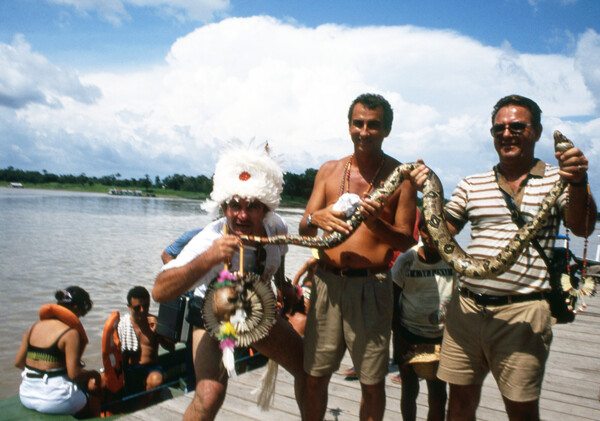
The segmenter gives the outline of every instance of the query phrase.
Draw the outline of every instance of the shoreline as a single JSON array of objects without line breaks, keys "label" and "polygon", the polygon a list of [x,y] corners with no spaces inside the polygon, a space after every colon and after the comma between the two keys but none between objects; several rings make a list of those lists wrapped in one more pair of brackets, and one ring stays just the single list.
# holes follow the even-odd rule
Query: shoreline
[{"label": "shoreline", "polygon": [[[166,198],[175,199],[196,200],[200,201],[208,198],[207,194],[199,192],[182,191],[167,189],[157,189],[141,190],[136,187],[120,187],[108,186],[97,184],[90,186],[76,184],[42,183],[44,184],[22,183],[22,190],[23,189],[37,189],[44,190],[67,191],[86,193],[104,193],[108,195],[110,189],[127,190],[136,190],[142,192],[140,196],[135,196],[131,195],[131,197],[151,198]],[[282,196],[280,206],[294,208],[305,208],[309,199],[293,198]],[[15,188],[8,184],[0,186],[9,189],[21,190],[21,188]]]}]

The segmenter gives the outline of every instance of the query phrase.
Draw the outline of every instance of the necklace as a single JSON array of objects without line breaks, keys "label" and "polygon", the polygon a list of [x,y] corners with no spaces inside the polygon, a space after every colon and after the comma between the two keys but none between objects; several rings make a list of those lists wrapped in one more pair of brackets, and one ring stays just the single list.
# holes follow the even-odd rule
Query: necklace
[{"label": "necklace", "polygon": [[[349,159],[346,163],[338,197],[342,195],[345,191],[349,192],[350,188],[351,170],[354,154],[352,154]],[[368,188],[364,195],[367,195],[373,188],[374,184],[381,172],[385,162],[385,154],[382,153],[382,157],[378,168],[369,184]]]},{"label": "necklace", "polygon": [[[569,230],[567,227],[566,232],[567,266],[567,276],[561,277],[561,284],[563,291],[569,294],[566,299],[568,305],[568,309],[575,313],[582,310],[587,307],[583,297],[595,295],[596,290],[595,286],[595,282],[593,278],[587,276],[587,270],[588,264],[587,260],[588,236],[585,237],[581,268],[581,278],[577,279],[575,275],[578,269],[579,264],[575,261],[574,265],[570,264],[572,254],[569,247],[570,238],[569,237]],[[587,235],[588,230],[591,204],[591,193],[588,182],[587,187],[587,196],[585,222],[585,230]],[[570,196],[567,193],[567,204]]]}]

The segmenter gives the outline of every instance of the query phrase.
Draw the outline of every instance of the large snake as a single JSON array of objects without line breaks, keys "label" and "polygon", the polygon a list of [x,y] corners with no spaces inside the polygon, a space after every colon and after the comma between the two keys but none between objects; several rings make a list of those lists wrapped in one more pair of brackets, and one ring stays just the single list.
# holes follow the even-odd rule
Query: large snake
[{"label": "large snake", "polygon": [[[444,196],[442,184],[436,174],[430,170],[423,185],[423,210],[428,229],[437,247],[442,258],[458,273],[473,278],[482,279],[501,274],[513,265],[523,250],[548,221],[551,209],[568,183],[561,177],[545,196],[535,217],[521,228],[507,245],[495,258],[490,260],[475,258],[464,251],[456,241],[448,229],[444,214]],[[250,236],[240,235],[241,240],[264,244],[291,244],[306,247],[325,249],[334,247],[344,242],[364,220],[360,205],[346,221],[352,228],[349,234],[344,234],[337,231],[323,238],[297,235],[281,235],[269,237]],[[376,189],[366,197],[372,200],[377,200],[388,197],[395,191],[410,172],[420,165],[419,163],[400,164],[385,181],[382,186]],[[554,131],[554,142],[556,151],[563,152],[573,147],[573,143],[558,131]]]}]

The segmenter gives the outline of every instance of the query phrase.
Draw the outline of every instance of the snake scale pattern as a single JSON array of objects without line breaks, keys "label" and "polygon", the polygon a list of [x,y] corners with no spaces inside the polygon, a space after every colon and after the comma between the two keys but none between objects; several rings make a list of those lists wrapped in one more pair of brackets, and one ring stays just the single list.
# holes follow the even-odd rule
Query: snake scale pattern
[{"label": "snake scale pattern", "polygon": [[[522,227],[502,251],[493,259],[478,259],[465,252],[455,240],[447,227],[444,214],[444,196],[442,184],[436,174],[430,170],[423,186],[423,210],[430,234],[433,238],[441,256],[455,271],[468,277],[482,279],[501,274],[513,265],[523,250],[546,223],[550,215],[550,211],[557,199],[566,187],[567,182],[561,177],[543,199],[538,212],[533,219]],[[346,221],[353,228],[349,235],[336,232],[323,238],[295,235],[282,235],[269,237],[247,236],[239,236],[243,240],[263,244],[289,244],[307,247],[325,249],[332,248],[344,242],[364,220],[360,205]],[[408,174],[420,164],[416,163],[400,164],[380,187],[366,197],[374,200],[389,197],[399,186]],[[555,151],[563,152],[573,147],[573,143],[560,132],[555,130],[554,135]]]}]

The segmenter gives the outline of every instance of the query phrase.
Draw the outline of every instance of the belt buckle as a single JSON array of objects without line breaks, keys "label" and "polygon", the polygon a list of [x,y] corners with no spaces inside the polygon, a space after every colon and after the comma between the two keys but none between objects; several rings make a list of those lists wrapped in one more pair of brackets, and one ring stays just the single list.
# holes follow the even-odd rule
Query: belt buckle
[{"label": "belt buckle", "polygon": [[351,273],[351,268],[339,268],[339,276],[348,276],[348,273]]}]

